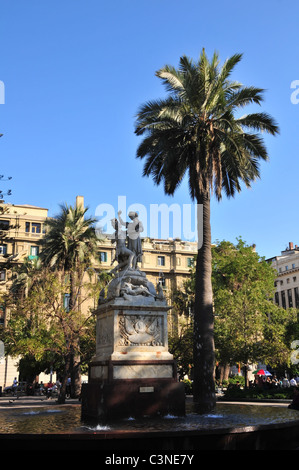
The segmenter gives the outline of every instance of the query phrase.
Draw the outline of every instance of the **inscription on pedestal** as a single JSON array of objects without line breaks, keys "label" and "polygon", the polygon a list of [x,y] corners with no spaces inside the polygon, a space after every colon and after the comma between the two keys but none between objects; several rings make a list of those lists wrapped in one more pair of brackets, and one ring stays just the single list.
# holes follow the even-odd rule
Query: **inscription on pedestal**
[{"label": "inscription on pedestal", "polygon": [[154,387],[140,387],[139,390],[140,393],[153,393],[154,391]]}]

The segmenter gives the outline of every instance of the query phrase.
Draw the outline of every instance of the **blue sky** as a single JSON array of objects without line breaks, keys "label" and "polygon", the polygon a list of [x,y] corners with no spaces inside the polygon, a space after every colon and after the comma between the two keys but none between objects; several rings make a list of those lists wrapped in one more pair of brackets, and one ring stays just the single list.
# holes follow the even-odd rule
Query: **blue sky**
[{"label": "blue sky", "polygon": [[0,5],[0,80],[5,84],[5,103],[0,105],[0,124],[1,174],[12,176],[11,182],[2,182],[1,190],[12,189],[12,195],[5,200],[15,204],[31,204],[48,208],[51,216],[58,212],[60,203],[74,204],[76,195],[83,195],[92,215],[99,204],[107,203],[117,208],[118,196],[126,196],[127,206],[137,202],[149,208],[150,204],[189,204],[190,200],[187,185],[183,184],[173,198],[164,196],[162,187],[154,186],[152,180],[142,177],[142,164],[135,156],[139,140],[134,134],[134,120],[139,106],[149,99],[161,97],[165,92],[154,72],[167,63],[177,66],[182,54],[197,59],[204,46],[209,57],[217,49],[222,62],[237,51],[244,54],[232,77],[246,84],[267,89],[262,110],[271,114],[279,124],[281,132],[278,137],[265,136],[270,161],[261,165],[261,179],[233,199],[212,202],[212,241],[226,239],[234,242],[239,235],[248,243],[255,243],[259,254],[266,257],[275,256],[292,241],[299,244],[298,193],[298,173],[297,166],[299,105],[291,103],[291,83],[299,78],[299,59],[297,6],[291,1],[268,0],[247,2],[225,1],[204,2],[200,0],[116,0],[112,1],[90,0],[34,0],[18,1],[1,0]]}]

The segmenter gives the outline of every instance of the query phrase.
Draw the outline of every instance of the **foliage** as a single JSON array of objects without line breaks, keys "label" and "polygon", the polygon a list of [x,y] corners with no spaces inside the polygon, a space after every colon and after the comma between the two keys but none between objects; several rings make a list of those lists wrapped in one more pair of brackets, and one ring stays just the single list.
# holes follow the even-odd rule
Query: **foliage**
[{"label": "foliage", "polygon": [[64,303],[64,296],[66,288],[64,277],[58,271],[43,267],[28,292],[26,298],[18,299],[15,304],[11,305],[12,311],[6,328],[2,330],[1,335],[6,347],[7,354],[14,356],[22,355],[40,363],[42,367],[51,365],[57,370],[61,369],[64,360],[69,353],[70,347],[78,347],[77,337],[81,337],[83,346],[79,352],[85,351],[86,355],[90,355],[88,346],[92,337],[94,338],[93,330],[95,326],[93,316],[84,316],[79,312],[66,310]]},{"label": "foliage", "polygon": [[41,253],[41,258],[44,265],[54,266],[67,272],[82,265],[86,267],[92,260],[92,257],[97,255],[97,239],[93,224],[95,220],[91,218],[85,217],[88,208],[74,207],[62,204],[60,213],[54,218],[46,220],[47,231],[43,240],[43,249]]},{"label": "foliage", "polygon": [[241,190],[241,181],[247,186],[259,176],[258,159],[267,160],[268,156],[263,141],[258,132],[267,132],[273,135],[278,133],[278,126],[267,113],[257,113],[236,117],[237,111],[250,104],[262,104],[264,90],[253,87],[247,87],[236,81],[229,80],[234,67],[241,61],[242,54],[236,54],[226,60],[222,67],[219,67],[219,56],[215,53],[209,62],[204,49],[196,62],[182,55],[178,68],[167,65],[155,73],[164,85],[168,94],[166,98],[150,101],[142,105],[138,111],[135,131],[138,136],[145,136],[137,149],[137,157],[145,160],[143,175],[152,177],[156,184],[164,183],[165,193],[172,195],[180,184],[184,175],[188,173],[190,193],[192,199],[197,199],[198,193],[202,194],[209,189],[213,190],[217,198],[221,198],[222,188],[229,197]]},{"label": "foliage", "polygon": [[284,388],[276,386],[272,388],[267,389],[259,387],[254,387],[245,389],[241,389],[237,387],[231,387],[224,391],[224,395],[219,399],[228,400],[236,400],[238,399],[243,400],[256,399],[254,400],[270,399],[281,400],[279,399],[292,400],[294,392],[294,387]]},{"label": "foliage", "polygon": [[230,363],[235,363],[239,362],[244,365],[257,362],[261,360],[274,366],[287,360],[289,350],[285,345],[284,339],[287,326],[292,317],[293,312],[280,308],[273,303],[275,272],[271,266],[256,253],[254,249],[239,239],[236,245],[223,241],[213,248],[213,282],[215,317],[215,340],[221,360]]},{"label": "foliage", "polygon": [[[86,217],[87,208],[77,207],[62,205],[61,210],[58,216],[52,219],[48,219],[46,224],[47,228],[46,234],[43,240],[43,249],[41,255],[41,260],[44,265],[58,270],[66,275],[69,280],[69,296],[68,309],[73,315],[81,316],[81,296],[82,284],[86,269],[91,267],[97,254],[97,236],[93,225],[96,220]],[[67,377],[71,375],[71,395],[75,397],[80,395],[81,387],[81,381],[80,336],[70,339],[66,336],[69,346],[68,354],[62,381],[61,394],[61,400],[64,401]]]},{"label": "foliage", "polygon": [[193,363],[192,347],[193,341],[193,329],[192,324],[189,323],[187,319],[183,317],[179,319],[179,325],[176,333],[172,335],[169,335],[169,341],[168,339],[169,349],[170,353],[174,355],[177,363],[178,371],[179,376],[182,378],[186,375],[190,374]]},{"label": "foliage", "polygon": [[[242,239],[238,239],[235,245],[227,241],[218,242],[212,249],[212,274],[215,321],[215,340],[217,360],[223,364],[229,364],[240,363],[244,365],[261,361],[268,363],[273,367],[290,367],[290,343],[299,338],[296,311],[282,309],[273,303],[275,272],[269,264],[255,252],[254,248],[246,244]],[[184,316],[188,311],[190,305],[194,305],[195,274],[193,270],[189,279],[180,291],[176,291],[174,297],[174,308]],[[192,334],[192,324],[188,323],[188,329],[183,329],[177,335],[176,342],[186,346],[182,353],[177,354],[179,347],[173,350],[180,367],[184,368],[182,358],[188,357],[188,363],[192,364],[191,358],[192,350],[191,342]],[[292,372],[296,375],[298,367],[293,366]],[[171,337],[171,344],[176,340]]]},{"label": "foliage", "polygon": [[185,394],[188,395],[192,395],[193,391],[192,382],[190,379],[184,379],[181,381],[184,385],[185,389]]}]

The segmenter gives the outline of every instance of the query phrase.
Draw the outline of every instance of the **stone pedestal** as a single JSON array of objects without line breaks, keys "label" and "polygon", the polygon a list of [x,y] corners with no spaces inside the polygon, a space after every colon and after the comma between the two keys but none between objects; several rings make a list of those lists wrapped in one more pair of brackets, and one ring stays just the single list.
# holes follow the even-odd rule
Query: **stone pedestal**
[{"label": "stone pedestal", "polygon": [[82,417],[91,419],[131,417],[173,414],[180,415],[185,414],[185,398],[184,385],[177,382],[176,365],[172,355],[168,351],[167,314],[169,308],[164,300],[139,295],[135,297],[126,296],[113,299],[100,305],[95,313],[97,317],[96,336],[96,353],[89,367],[89,382],[82,387]]}]

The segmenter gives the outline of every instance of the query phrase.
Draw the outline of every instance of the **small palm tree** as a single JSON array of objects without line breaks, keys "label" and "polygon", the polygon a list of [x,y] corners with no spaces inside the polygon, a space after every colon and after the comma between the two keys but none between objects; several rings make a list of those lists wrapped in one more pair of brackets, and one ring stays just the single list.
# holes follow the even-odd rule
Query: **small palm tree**
[{"label": "small palm tree", "polygon": [[[69,300],[68,309],[70,313],[75,312],[80,310],[80,289],[82,285],[83,277],[85,271],[90,265],[97,254],[97,237],[93,226],[94,218],[84,218],[88,208],[76,207],[62,205],[60,214],[56,217],[52,219],[48,219],[46,223],[47,230],[43,242],[43,249],[41,253],[41,259],[45,265],[55,268],[65,278],[69,278]],[[64,390],[66,383],[68,373],[70,368],[72,373],[72,385],[73,395],[77,397],[80,392],[81,386],[79,347],[79,337],[78,344],[70,344],[69,364],[67,366],[62,389]]]},{"label": "small palm tree", "polygon": [[202,245],[197,251],[194,317],[194,400],[198,405],[199,411],[207,412],[215,407],[214,367],[213,300],[211,278],[211,249],[210,200],[213,193],[219,201],[224,190],[228,198],[241,191],[242,183],[249,187],[254,180],[259,177],[259,159],[268,160],[268,154],[264,143],[259,133],[263,131],[276,136],[279,130],[272,117],[265,113],[255,113],[237,117],[237,112],[246,105],[254,103],[259,104],[263,101],[263,89],[244,86],[240,83],[229,79],[235,65],[242,59],[242,54],[235,54],[220,67],[217,53],[208,61],[204,48],[197,63],[183,55],[177,69],[168,64],[156,73],[166,87],[167,94],[166,98],[148,102],[142,105],[137,115],[135,133],[143,138],[137,149],[137,158],[145,159],[143,176],[151,176],[157,185],[163,183],[166,194],[173,195],[187,173],[191,198],[201,205],[203,210]]}]

